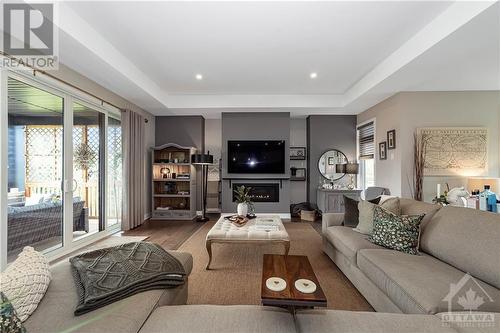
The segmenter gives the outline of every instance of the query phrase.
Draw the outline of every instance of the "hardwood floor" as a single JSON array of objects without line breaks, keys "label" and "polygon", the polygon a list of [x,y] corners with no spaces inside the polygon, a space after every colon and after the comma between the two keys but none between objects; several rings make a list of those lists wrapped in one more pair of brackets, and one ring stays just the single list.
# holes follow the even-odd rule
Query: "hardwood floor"
[{"label": "hardwood floor", "polygon": [[[156,243],[169,250],[176,250],[193,234],[205,224],[194,221],[181,221],[173,220],[169,221],[165,220],[152,220],[150,219],[139,227],[121,234],[125,236],[148,236],[148,241]],[[321,221],[312,222],[302,221],[297,218],[292,218],[290,222],[310,223],[316,231],[321,234]],[[211,221],[216,221],[220,216],[220,214],[207,214]]]},{"label": "hardwood floor", "polygon": [[[132,230],[127,231],[122,234],[125,236],[146,236],[148,237],[147,241],[157,243],[165,249],[171,250],[175,250],[200,228],[205,224],[194,221],[166,220],[154,220],[150,219],[139,227]],[[219,218],[219,214],[207,214],[211,221],[217,220]]]}]

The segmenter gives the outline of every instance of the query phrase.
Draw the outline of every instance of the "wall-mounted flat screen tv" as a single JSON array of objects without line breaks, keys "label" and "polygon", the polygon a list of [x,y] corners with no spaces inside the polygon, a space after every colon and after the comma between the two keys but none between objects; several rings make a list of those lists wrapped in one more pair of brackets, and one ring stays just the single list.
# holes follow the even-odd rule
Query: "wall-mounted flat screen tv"
[{"label": "wall-mounted flat screen tv", "polygon": [[261,141],[230,141],[228,143],[228,173],[253,174],[281,174],[285,173],[285,141],[275,141],[271,140]]}]

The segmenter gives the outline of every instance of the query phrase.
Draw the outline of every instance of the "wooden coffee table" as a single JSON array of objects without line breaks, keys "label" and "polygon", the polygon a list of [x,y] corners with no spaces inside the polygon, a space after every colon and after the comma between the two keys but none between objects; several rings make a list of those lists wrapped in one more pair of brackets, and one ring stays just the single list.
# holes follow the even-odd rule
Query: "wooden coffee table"
[{"label": "wooden coffee table", "polygon": [[[261,299],[263,305],[267,305],[288,307],[294,309],[298,307],[327,307],[327,299],[316,277],[308,259],[306,256],[284,255],[277,255],[265,254],[263,260],[263,267],[261,291]],[[295,281],[299,279],[308,279],[312,281],[316,284],[317,288],[315,292],[308,294],[298,291],[295,287]],[[266,280],[271,277],[278,277],[282,278],[286,281],[287,285],[286,289],[280,292],[269,290],[266,286]]]}]

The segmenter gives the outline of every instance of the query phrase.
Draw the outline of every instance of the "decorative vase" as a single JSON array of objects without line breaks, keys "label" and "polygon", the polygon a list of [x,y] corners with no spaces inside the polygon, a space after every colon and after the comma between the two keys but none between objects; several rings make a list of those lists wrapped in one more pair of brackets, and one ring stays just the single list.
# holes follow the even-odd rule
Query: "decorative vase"
[{"label": "decorative vase", "polygon": [[237,214],[240,216],[247,216],[248,212],[248,204],[246,203],[239,203],[237,207]]}]

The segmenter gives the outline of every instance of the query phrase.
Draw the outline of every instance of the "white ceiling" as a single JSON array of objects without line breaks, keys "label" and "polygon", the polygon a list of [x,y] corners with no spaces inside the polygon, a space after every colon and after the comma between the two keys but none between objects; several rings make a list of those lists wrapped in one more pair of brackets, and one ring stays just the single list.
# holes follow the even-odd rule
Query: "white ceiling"
[{"label": "white ceiling", "polygon": [[[210,118],[220,116],[221,110],[287,110],[298,116],[317,113],[357,113],[399,91],[412,90],[477,90],[500,89],[499,75],[500,5],[484,2],[272,2],[102,2],[73,2],[60,4],[60,58],[63,63],[155,114],[201,114]],[[311,72],[318,72],[318,77],[313,80],[308,77]],[[203,81],[195,80],[196,73],[203,73]]]}]

